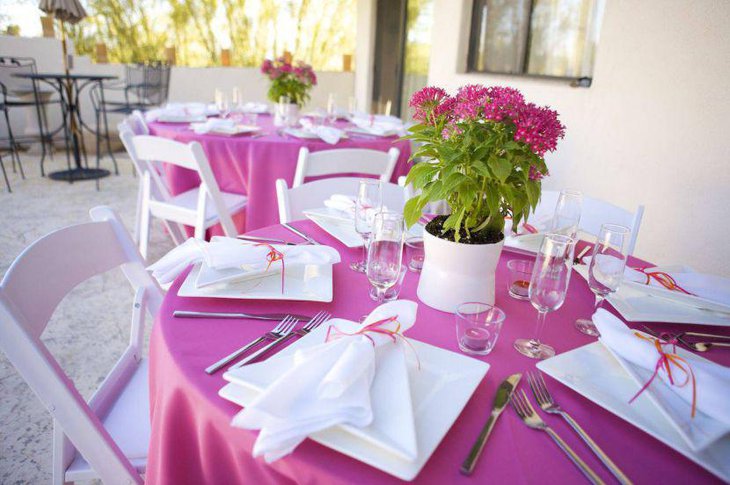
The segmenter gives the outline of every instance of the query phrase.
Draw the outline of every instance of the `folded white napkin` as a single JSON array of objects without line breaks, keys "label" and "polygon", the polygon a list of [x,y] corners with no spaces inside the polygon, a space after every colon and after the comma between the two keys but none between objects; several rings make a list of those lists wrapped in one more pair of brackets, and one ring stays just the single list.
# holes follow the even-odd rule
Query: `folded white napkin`
[{"label": "folded white napkin", "polygon": [[314,125],[310,119],[306,118],[302,118],[300,121],[303,131],[314,134],[324,141],[329,144],[336,144],[344,136],[344,131],[334,127],[321,125]]},{"label": "folded white napkin", "polygon": [[[375,348],[382,345],[403,345],[400,338],[373,332],[353,335],[332,331],[329,341],[297,352],[294,357],[294,365],[267,388],[248,406],[233,418],[232,425],[240,428],[261,430],[254,445],[253,456],[263,455],[267,462],[272,462],[290,453],[310,434],[336,425],[347,424],[360,427],[368,426],[373,420],[370,390],[377,368]],[[401,300],[387,303],[375,309],[362,324],[361,328],[394,317],[394,321],[382,324],[380,328],[403,332],[412,326],[415,321],[417,306],[415,302]],[[338,322],[343,325],[342,320],[337,319],[330,322],[336,329]],[[287,355],[271,359],[288,359]],[[350,326],[355,322],[345,322]],[[252,366],[267,364],[263,362]]]},{"label": "folded white napkin", "polygon": [[191,123],[191,127],[194,132],[198,134],[215,133],[233,133],[236,128],[236,123],[234,120],[214,118],[210,118],[204,122],[198,123]]},{"label": "folded white napkin", "polygon": [[552,216],[542,215],[544,216],[533,216],[526,222],[521,222],[517,230],[516,234],[512,233],[512,228],[513,222],[510,218],[505,220],[505,225],[504,234],[508,236],[519,236],[538,233],[544,233],[549,230],[552,220]]},{"label": "folded white napkin", "polygon": [[[356,203],[356,199],[355,197],[342,194],[333,194],[330,198],[324,201],[325,207],[335,210],[345,218],[352,220],[355,218]],[[366,210],[367,219],[372,220],[377,212],[384,211],[388,211],[388,207],[383,205],[383,206],[371,208]]]},{"label": "folded white napkin", "polygon": [[363,113],[357,113],[350,121],[362,130],[368,133],[379,136],[394,135],[403,136],[406,132],[405,127],[402,121],[398,117],[383,115],[367,115]]},{"label": "folded white napkin", "polygon": [[203,103],[182,103],[177,102],[173,103],[168,103],[163,107],[145,111],[145,119],[149,122],[153,122],[161,118],[169,117],[180,118],[191,117],[196,116],[200,117],[217,113],[217,109],[215,112]]},{"label": "folded white napkin", "polygon": [[282,270],[282,261],[278,260],[269,264],[267,257],[272,247],[282,254],[285,268],[308,265],[334,264],[340,262],[340,254],[333,248],[321,245],[263,245],[232,238],[216,236],[209,242],[191,238],[172,250],[155,263],[147,268],[162,286],[171,283],[183,271],[192,264],[203,261],[207,267],[217,270],[237,269],[241,270],[241,275],[249,278],[258,275],[265,276]]},{"label": "folded white napkin", "polygon": [[268,104],[261,102],[247,102],[241,106],[241,112],[248,113],[263,114],[268,112],[269,110]]},{"label": "folded white napkin", "polygon": [[[682,406],[669,402],[666,409],[678,409],[684,411],[675,415],[681,422],[678,427],[687,431],[688,439],[699,448],[706,446],[730,430],[730,368],[702,359],[689,352],[682,352],[682,357],[691,368],[695,378],[697,415],[691,419],[691,405],[693,398],[693,387],[691,382],[681,386],[685,379],[685,374],[672,364],[672,374],[677,385],[671,385],[665,368],[660,368],[657,379],[652,382],[651,387],[663,386],[657,394],[668,400],[681,399]],[[660,356],[653,341],[642,339],[619,319],[604,309],[599,309],[593,316],[593,320],[600,333],[600,342],[621,358],[645,370],[649,378],[656,368]],[[673,348],[666,344],[663,351],[671,353]],[[660,392],[666,388],[670,389],[672,393]]]},{"label": "folded white napkin", "polygon": [[[667,272],[667,274],[673,278],[677,285],[693,295],[726,305],[730,305],[730,279],[720,276],[695,272],[688,268],[683,269],[685,270]],[[661,271],[661,268],[646,268],[644,273],[635,269],[627,267],[625,271],[625,275],[626,280],[642,284],[646,284],[657,287],[665,288],[660,282],[653,278],[647,278],[646,273],[650,273],[654,271]]]}]

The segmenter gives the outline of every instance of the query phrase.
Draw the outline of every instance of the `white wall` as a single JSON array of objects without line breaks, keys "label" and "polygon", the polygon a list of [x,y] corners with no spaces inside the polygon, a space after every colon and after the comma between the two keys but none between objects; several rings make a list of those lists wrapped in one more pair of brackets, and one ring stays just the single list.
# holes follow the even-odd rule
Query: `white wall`
[{"label": "white wall", "polygon": [[464,74],[465,39],[468,34],[472,0],[435,0],[435,20],[429,83],[453,90],[466,83],[510,85],[521,90],[529,100],[556,108],[568,130],[557,151],[548,160],[552,176],[546,179],[546,188],[575,187],[594,197],[604,198],[629,209],[645,203],[646,209],[636,255],[660,264],[684,263],[703,271],[730,275],[730,258],[726,255],[730,234],[730,167],[730,3],[726,0],[608,0],[597,52],[593,84],[590,88],[571,88],[564,82],[479,74]]},{"label": "white wall", "polygon": [[[173,67],[172,71],[169,97],[170,101],[213,101],[215,88],[231,91],[234,86],[241,88],[249,101],[267,101],[266,96],[269,81],[255,68],[219,67],[205,68]],[[0,36],[0,55],[32,57],[36,59],[39,72],[59,72],[63,70],[61,42],[55,39]],[[326,108],[328,95],[333,92],[342,106],[346,107],[349,97],[354,95],[355,74],[351,72],[317,72],[318,85],[313,88],[310,102],[306,108]],[[86,57],[80,56],[74,58],[74,72],[80,73],[111,74],[123,79],[125,66],[118,64],[94,64]],[[94,112],[88,95],[82,97],[82,117],[88,124],[94,125]],[[19,110],[14,110],[12,121],[14,132],[19,133],[25,129],[25,117]],[[60,121],[58,109],[49,108],[49,124],[56,127]],[[110,118],[110,128],[114,129],[121,117]],[[0,135],[5,132],[4,121],[0,126]],[[70,46],[69,53],[74,49]]]}]

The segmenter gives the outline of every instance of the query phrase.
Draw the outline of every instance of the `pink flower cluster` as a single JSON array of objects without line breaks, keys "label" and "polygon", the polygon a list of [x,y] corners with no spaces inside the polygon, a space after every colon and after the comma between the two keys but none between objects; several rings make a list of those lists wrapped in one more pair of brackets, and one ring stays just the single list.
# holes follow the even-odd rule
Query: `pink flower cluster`
[{"label": "pink flower cluster", "polygon": [[[413,94],[409,104],[414,110],[413,116],[416,121],[432,125],[443,123],[442,136],[448,138],[462,131],[456,129],[459,124],[471,122],[496,122],[510,124],[514,129],[514,140],[528,145],[531,151],[542,158],[547,152],[556,150],[558,140],[564,137],[565,128],[559,120],[557,112],[547,107],[540,107],[532,103],[526,103],[523,95],[519,90],[508,87],[486,87],[479,85],[467,85],[460,88],[454,97],[448,95],[445,90],[437,87],[426,87]],[[531,177],[540,178],[545,175],[536,170],[531,173]]]},{"label": "pink flower cluster", "polygon": [[305,85],[312,86],[317,85],[317,78],[312,66],[300,61],[295,64],[293,64],[283,57],[280,57],[274,60],[265,59],[261,66],[261,72],[269,77],[269,79],[274,80],[287,76],[292,78]]}]

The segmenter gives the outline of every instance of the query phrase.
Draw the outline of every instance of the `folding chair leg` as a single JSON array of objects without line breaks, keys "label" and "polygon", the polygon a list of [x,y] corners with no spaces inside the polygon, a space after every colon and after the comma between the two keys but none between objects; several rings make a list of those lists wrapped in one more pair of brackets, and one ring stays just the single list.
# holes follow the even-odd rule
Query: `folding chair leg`
[{"label": "folding chair leg", "polygon": [[140,183],[138,185],[137,201],[136,210],[136,218],[135,216],[133,239],[136,244],[140,244],[141,227],[143,206],[144,202],[144,189],[143,185],[144,181],[140,179]]}]

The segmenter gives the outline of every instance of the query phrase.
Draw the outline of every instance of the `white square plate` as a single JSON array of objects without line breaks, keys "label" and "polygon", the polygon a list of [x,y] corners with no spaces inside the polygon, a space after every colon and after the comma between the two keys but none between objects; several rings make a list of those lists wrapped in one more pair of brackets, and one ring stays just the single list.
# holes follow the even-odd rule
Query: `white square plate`
[{"label": "white square plate", "polygon": [[363,239],[355,230],[354,221],[349,219],[333,217],[333,212],[328,208],[320,208],[304,211],[304,215],[311,220],[325,231],[337,239],[349,248],[363,247]]},{"label": "white square plate", "polygon": [[578,393],[657,439],[722,479],[730,482],[730,436],[726,436],[702,452],[695,452],[687,444],[683,437],[657,408],[649,395],[644,393],[638,396],[632,404],[628,402],[641,388],[612,355],[600,342],[595,342],[538,363],[536,367]]},{"label": "white square plate", "polygon": [[171,115],[161,114],[156,120],[157,122],[168,123],[183,123],[206,122],[208,118],[204,115]]},{"label": "white square plate", "polygon": [[281,290],[281,273],[277,272],[273,274],[251,280],[222,283],[198,288],[197,281],[201,266],[198,262],[190,272],[177,292],[180,297],[196,297],[237,299],[284,300],[331,302],[333,298],[333,286],[332,265],[317,265],[295,266],[285,272],[284,294]]},{"label": "white square plate", "polygon": [[[643,288],[637,288],[632,285],[622,284],[618,291],[607,298],[608,302],[617,310],[626,321],[633,322],[658,322],[726,326],[730,326],[730,315],[723,313],[697,308],[692,306],[673,302],[667,299],[653,296],[645,292]],[[576,265],[573,269],[587,281],[588,277],[588,265]]]},{"label": "white square plate", "polygon": [[375,137],[380,137],[384,138],[391,137],[398,135],[398,130],[388,130],[381,133],[377,133],[366,130],[358,127],[348,128],[346,131],[350,133]]},{"label": "white square plate", "polygon": [[262,130],[259,126],[249,125],[236,125],[230,129],[225,128],[221,127],[217,127],[210,131],[211,134],[230,136],[246,135],[251,134],[257,133]]},{"label": "white square plate", "polygon": [[[413,480],[418,474],[455,421],[488,370],[489,364],[414,340],[410,340],[421,364],[419,370],[411,352],[406,349],[406,356],[409,360],[409,378],[413,415],[415,422],[418,455],[416,460],[411,461],[403,459],[388,446],[382,446],[385,437],[372,434],[373,430],[348,427],[333,427],[310,436],[314,441],[404,480]],[[243,382],[239,379],[223,387],[218,393],[224,398],[244,407],[253,400],[263,387],[274,380],[277,375],[260,375],[255,378],[256,382]],[[300,348],[321,343],[326,333],[325,325],[281,352],[293,352]],[[393,403],[387,398],[373,402],[375,421],[386,419],[393,410],[388,406]],[[372,396],[376,397],[376,384],[385,387],[384,383],[378,384],[374,380]],[[386,379],[388,374],[376,376],[376,381]],[[236,377],[227,373],[223,376],[229,380]],[[377,428],[381,425],[374,423],[367,428]]]}]

